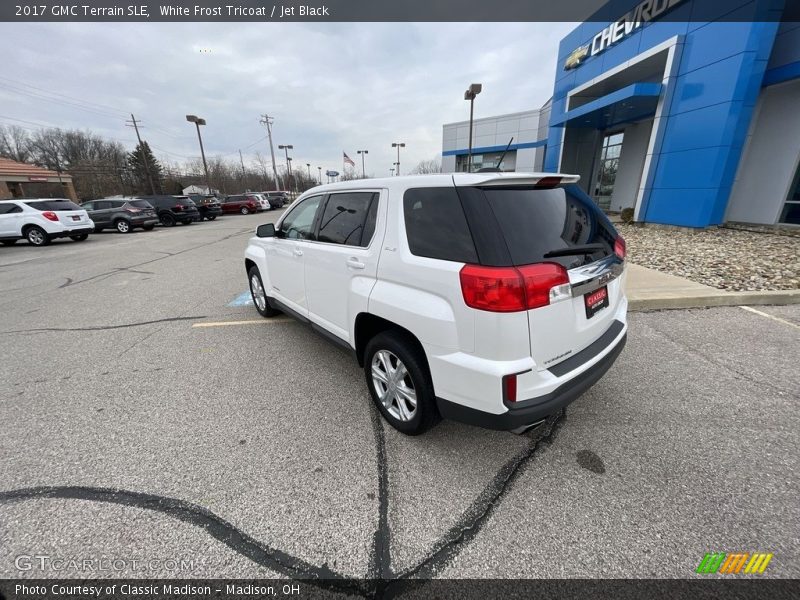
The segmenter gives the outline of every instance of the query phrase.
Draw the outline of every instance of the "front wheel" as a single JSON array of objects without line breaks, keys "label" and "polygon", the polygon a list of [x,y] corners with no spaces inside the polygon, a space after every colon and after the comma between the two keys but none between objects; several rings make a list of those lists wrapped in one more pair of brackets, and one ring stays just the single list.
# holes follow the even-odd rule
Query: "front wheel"
[{"label": "front wheel", "polygon": [[260,315],[266,318],[273,317],[281,313],[270,306],[267,298],[265,289],[262,282],[258,268],[254,266],[248,272],[251,295],[255,306]]},{"label": "front wheel", "polygon": [[425,432],[437,422],[439,418],[435,403],[435,397],[429,372],[421,350],[415,340],[407,334],[397,331],[387,331],[377,335],[367,344],[364,357],[364,368],[367,385],[373,401],[386,420],[397,430],[408,435],[418,435]]},{"label": "front wheel", "polygon": [[71,240],[78,242],[84,241],[89,238],[88,234],[80,234],[78,235],[69,236]]},{"label": "front wheel", "polygon": [[132,230],[129,222],[123,219],[118,219],[114,224],[117,231],[121,233],[128,233]]},{"label": "front wheel", "polygon": [[31,226],[26,232],[27,241],[34,246],[45,246],[49,244],[51,240],[48,234],[44,230],[37,226]]}]

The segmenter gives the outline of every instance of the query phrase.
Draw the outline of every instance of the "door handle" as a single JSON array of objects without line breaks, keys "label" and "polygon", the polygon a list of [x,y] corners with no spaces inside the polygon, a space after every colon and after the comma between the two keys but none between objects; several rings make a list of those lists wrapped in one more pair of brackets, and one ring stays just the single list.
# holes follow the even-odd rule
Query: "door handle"
[{"label": "door handle", "polygon": [[360,269],[365,269],[366,265],[353,256],[347,260],[347,266],[350,268],[357,269],[362,270]]},{"label": "door handle", "polygon": [[303,251],[300,249],[296,248],[293,250],[293,254],[298,257],[303,256]]}]

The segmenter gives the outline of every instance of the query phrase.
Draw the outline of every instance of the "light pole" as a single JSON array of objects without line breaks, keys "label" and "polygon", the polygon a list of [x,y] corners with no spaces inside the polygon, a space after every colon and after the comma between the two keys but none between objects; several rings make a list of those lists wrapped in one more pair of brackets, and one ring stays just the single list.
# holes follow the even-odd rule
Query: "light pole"
[{"label": "light pole", "polygon": [[321,186],[322,182],[322,179],[321,166],[318,166],[319,176],[319,183]]},{"label": "light pole", "polygon": [[361,155],[362,161],[362,178],[365,178],[365,155],[368,154],[368,150],[357,150],[357,153]]},{"label": "light pole", "polygon": [[[291,160],[288,154],[288,150],[293,149],[293,145],[278,145],[279,149],[283,149],[285,151],[285,155],[287,163],[287,177],[289,185],[288,187],[292,188],[291,177],[292,173],[291,172]],[[289,191],[293,191],[291,188]]]},{"label": "light pole", "polygon": [[464,99],[470,101],[469,135],[469,144],[468,157],[467,172],[472,172],[472,152],[473,130],[473,113],[474,99],[482,90],[482,84],[474,83],[465,91]]},{"label": "light pole", "polygon": [[395,170],[395,168],[390,168],[390,172],[393,177]]},{"label": "light pole", "polygon": [[397,168],[397,174],[399,177],[400,173],[400,149],[401,147],[405,147],[405,143],[395,142],[393,142],[392,145],[393,149],[395,146],[397,149],[397,161],[395,164]]},{"label": "light pole", "polygon": [[310,163],[307,163],[308,175],[310,181],[311,179],[311,174],[310,167],[311,167]]},{"label": "light pole", "polygon": [[200,125],[206,126],[206,120],[195,115],[186,115],[186,120],[195,124],[196,126],[204,169],[208,193],[210,196],[211,190],[210,179],[206,160],[204,150],[200,129]]}]

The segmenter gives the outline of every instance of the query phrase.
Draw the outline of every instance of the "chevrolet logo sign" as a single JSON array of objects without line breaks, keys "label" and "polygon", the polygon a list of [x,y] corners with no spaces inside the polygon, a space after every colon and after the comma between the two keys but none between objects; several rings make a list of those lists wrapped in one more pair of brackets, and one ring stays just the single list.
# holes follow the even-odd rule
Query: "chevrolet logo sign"
[{"label": "chevrolet logo sign", "polygon": [[564,66],[564,70],[569,70],[578,67],[584,59],[588,56],[589,52],[589,47],[587,44],[586,46],[582,46],[576,49],[569,55],[565,61]]}]

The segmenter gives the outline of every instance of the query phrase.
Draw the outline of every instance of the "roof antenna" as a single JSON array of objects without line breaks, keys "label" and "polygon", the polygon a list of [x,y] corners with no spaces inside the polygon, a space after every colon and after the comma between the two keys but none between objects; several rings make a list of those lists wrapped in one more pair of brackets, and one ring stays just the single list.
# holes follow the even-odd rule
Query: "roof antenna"
[{"label": "roof antenna", "polygon": [[491,167],[482,168],[478,171],[479,173],[494,172],[501,172],[500,165],[505,156],[510,148],[514,138],[513,139],[513,135],[508,144],[503,152],[499,158],[495,166]]}]

